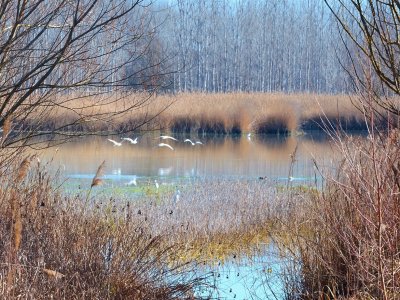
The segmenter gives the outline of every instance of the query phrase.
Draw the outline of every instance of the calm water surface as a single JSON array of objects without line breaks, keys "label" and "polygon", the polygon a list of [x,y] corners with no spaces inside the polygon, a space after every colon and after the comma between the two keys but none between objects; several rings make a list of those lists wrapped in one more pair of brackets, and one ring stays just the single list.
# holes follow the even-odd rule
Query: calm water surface
[{"label": "calm water surface", "polygon": [[[204,144],[195,146],[183,141],[184,137],[178,137],[179,141],[166,140],[162,141],[154,134],[147,134],[139,137],[136,145],[125,142],[119,147],[115,146],[104,137],[85,138],[44,151],[42,157],[46,160],[53,159],[55,167],[59,167],[65,177],[79,179],[92,178],[102,161],[106,161],[105,179],[122,183],[128,183],[135,177],[137,182],[158,179],[162,181],[187,180],[193,180],[197,178],[243,178],[248,179],[262,177],[279,180],[287,180],[292,159],[291,155],[296,151],[296,160],[293,166],[293,176],[295,181],[305,181],[314,180],[315,174],[313,159],[317,159],[320,164],[329,164],[334,153],[328,141],[305,136],[301,137],[255,136],[224,137],[202,138],[192,138],[193,141],[200,141]],[[162,142],[167,143],[172,146],[174,150],[156,146]],[[109,137],[120,142],[120,137],[113,136]]]}]

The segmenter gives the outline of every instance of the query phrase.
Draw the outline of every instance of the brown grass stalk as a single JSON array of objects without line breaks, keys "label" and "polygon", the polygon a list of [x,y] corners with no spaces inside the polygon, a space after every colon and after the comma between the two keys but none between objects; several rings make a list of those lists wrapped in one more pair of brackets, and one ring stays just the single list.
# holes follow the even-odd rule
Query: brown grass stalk
[{"label": "brown grass stalk", "polygon": [[11,188],[10,194],[9,203],[11,210],[10,219],[12,234],[12,243],[10,243],[10,247],[8,259],[9,263],[9,266],[7,279],[8,293],[11,292],[15,281],[16,271],[16,267],[18,263],[18,253],[21,247],[23,226],[22,217],[22,213],[21,209],[23,205],[20,198],[18,194],[18,190],[21,189],[21,184],[27,175],[29,169],[31,157],[27,156],[21,163],[17,169],[13,184]]},{"label": "brown grass stalk", "polygon": [[[335,299],[397,299],[400,294],[400,233],[399,229],[400,219],[400,192],[396,167],[400,158],[400,132],[394,129],[388,136],[370,135],[367,141],[350,137],[344,138],[340,135],[333,136],[335,143],[340,149],[343,156],[336,173],[323,172],[326,180],[326,185],[321,193],[313,193],[300,205],[285,229],[292,234],[293,254],[301,265],[301,283],[291,292],[300,294],[306,299],[326,298]],[[304,232],[298,228],[308,228]]]},{"label": "brown grass stalk", "polygon": [[[200,279],[191,272],[191,264],[171,260],[175,251],[181,251],[182,244],[172,242],[163,235],[148,231],[138,218],[125,219],[125,211],[109,209],[113,203],[103,199],[106,204],[100,211],[94,208],[83,213],[85,199],[80,196],[74,197],[66,197],[54,190],[54,179],[45,173],[44,167],[38,164],[35,169],[27,173],[27,159],[13,167],[15,177],[7,179],[3,177],[0,183],[0,261],[0,298],[13,299],[18,297],[41,299],[55,298],[136,299],[191,299],[194,288],[202,284]],[[100,176],[104,165],[97,171],[96,176]],[[39,200],[30,202],[31,196]]]}]

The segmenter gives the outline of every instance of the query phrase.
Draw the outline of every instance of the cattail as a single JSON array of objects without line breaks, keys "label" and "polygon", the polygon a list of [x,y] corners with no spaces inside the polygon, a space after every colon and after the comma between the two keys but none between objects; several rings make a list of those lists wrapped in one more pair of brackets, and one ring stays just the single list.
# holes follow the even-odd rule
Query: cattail
[{"label": "cattail", "polygon": [[101,177],[103,174],[103,173],[105,166],[105,162],[104,160],[100,166],[99,166],[95,175],[93,179],[91,184],[91,188],[95,186],[101,185],[102,184],[102,180]]},{"label": "cattail", "polygon": [[15,201],[15,205],[19,207],[15,208],[14,207],[15,212],[14,227],[14,248],[15,254],[19,250],[22,238],[22,220],[21,215],[20,208],[17,202],[18,201]]},{"label": "cattail", "polygon": [[26,176],[29,169],[30,163],[30,159],[31,158],[27,157],[21,162],[19,169],[18,170],[17,181],[16,179],[17,183],[21,182]]},{"label": "cattail", "polygon": [[11,127],[12,123],[11,118],[10,116],[7,116],[4,121],[3,126],[3,142],[4,140],[4,139],[8,136],[11,131]]},{"label": "cattail", "polygon": [[65,275],[59,272],[52,270],[44,268],[43,271],[44,273],[50,277],[57,279],[57,280],[62,278],[66,276]]}]

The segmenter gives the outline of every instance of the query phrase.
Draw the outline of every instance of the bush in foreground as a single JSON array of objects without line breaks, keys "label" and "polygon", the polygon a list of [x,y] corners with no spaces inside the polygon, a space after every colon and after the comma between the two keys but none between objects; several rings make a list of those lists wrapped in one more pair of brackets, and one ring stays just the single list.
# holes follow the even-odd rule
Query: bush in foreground
[{"label": "bush in foreground", "polygon": [[[55,188],[55,184],[42,166],[31,167],[38,162],[34,156],[25,159],[18,164],[9,165],[2,175],[0,194],[0,278],[0,298],[7,299],[19,298],[40,299],[57,298],[78,299],[194,299],[194,290],[201,285],[201,278],[196,278],[188,263],[176,262],[173,258],[173,253],[181,246],[168,243],[163,236],[153,236],[144,230],[139,221],[131,217],[128,206],[122,209],[109,200],[96,209],[88,207],[89,194],[85,197],[68,198],[61,195]],[[101,181],[97,175],[92,182],[93,187]]]},{"label": "bush in foreground", "polygon": [[293,251],[300,264],[300,276],[294,281],[301,281],[292,284],[290,293],[305,299],[398,299],[400,291],[400,131],[392,131],[385,137],[372,134],[365,140],[344,140],[338,134],[334,139],[343,156],[335,176],[326,176],[326,184],[321,192],[312,194],[303,204],[289,228],[293,235]]}]

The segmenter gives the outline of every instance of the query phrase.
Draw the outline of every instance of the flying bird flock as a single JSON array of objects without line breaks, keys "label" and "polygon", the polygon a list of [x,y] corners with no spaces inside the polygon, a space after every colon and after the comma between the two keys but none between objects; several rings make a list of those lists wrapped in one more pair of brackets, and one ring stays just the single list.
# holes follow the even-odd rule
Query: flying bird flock
[{"label": "flying bird flock", "polygon": [[[176,138],[171,136],[165,135],[161,135],[153,140],[157,140],[159,141],[154,143],[154,148],[164,148],[169,150],[167,151],[174,151],[174,147],[169,144],[170,142],[177,143],[181,142]],[[140,141],[139,137],[134,138],[128,137],[120,137],[120,141],[108,138],[107,140],[112,143],[114,147],[121,147],[125,143],[132,145],[137,145]],[[189,147],[198,146],[204,145],[201,141],[193,141],[189,139],[186,139],[182,141],[185,144],[190,144]],[[137,176],[133,175],[129,182],[124,183],[127,186],[133,186],[131,185],[138,186]],[[173,197],[172,201],[175,205],[180,201],[180,191],[181,190],[177,189]],[[157,180],[154,180],[154,184],[157,192],[159,191],[160,185]]]},{"label": "flying bird flock", "polygon": [[[121,147],[124,141],[134,145],[138,144],[138,136],[134,139],[127,137],[122,137],[120,142],[109,138],[107,140],[112,143],[114,147]],[[179,142],[179,140],[171,136],[165,135],[160,135],[157,139],[164,141],[170,140],[175,142]],[[173,147],[169,144],[165,142],[160,142],[162,143],[158,143],[156,147],[163,148],[167,148],[170,150],[174,151],[174,147]],[[183,143],[190,143],[192,147],[193,146],[199,145],[203,145],[204,144],[200,141],[193,141],[189,139],[185,139]]]}]

